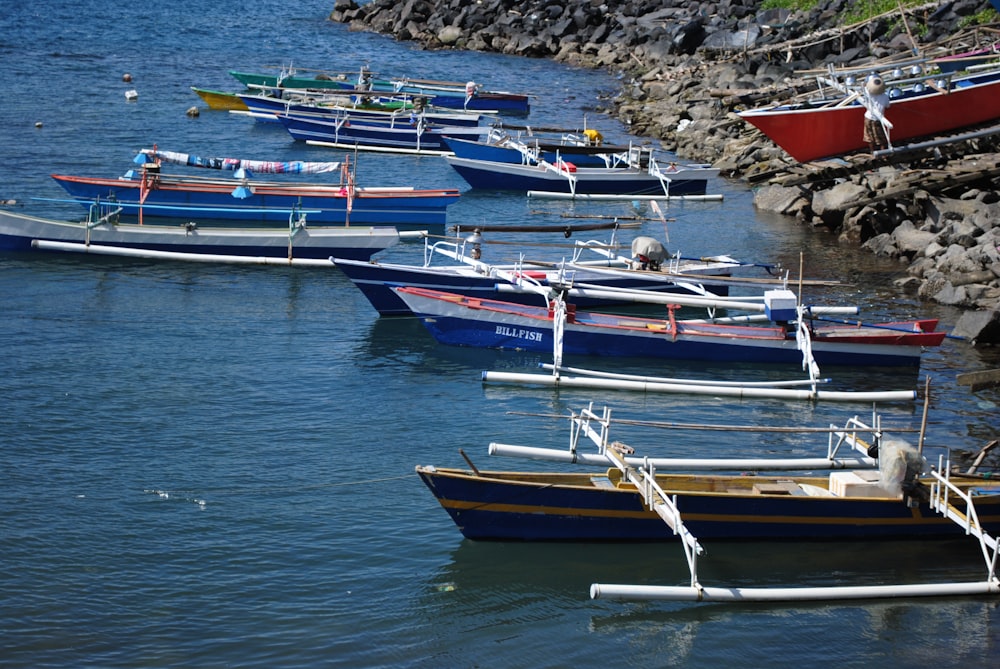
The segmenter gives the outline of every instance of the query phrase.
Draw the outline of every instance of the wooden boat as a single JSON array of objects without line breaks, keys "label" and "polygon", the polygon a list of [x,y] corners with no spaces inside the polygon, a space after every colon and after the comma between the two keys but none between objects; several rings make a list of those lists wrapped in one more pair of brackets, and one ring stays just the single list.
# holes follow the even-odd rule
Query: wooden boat
[{"label": "wooden boat", "polygon": [[240,98],[239,94],[208,89],[193,87],[190,88],[207,104],[209,108],[214,110],[229,111],[233,110],[240,111],[248,111],[247,105]]},{"label": "wooden boat", "polygon": [[[853,418],[842,428],[810,430],[830,433],[826,458],[662,458],[637,456],[631,446],[609,436],[611,414],[589,408],[571,416],[570,448],[566,451],[491,443],[489,452],[607,468],[580,473],[481,471],[463,452],[470,470],[417,466],[418,475],[467,538],[479,540],[556,541],[671,541],[682,546],[690,572],[689,586],[592,584],[591,598],[746,602],[923,596],[1000,594],[996,571],[999,548],[995,535],[1000,529],[1000,483],[985,478],[953,474],[947,458],[940,454],[936,468],[929,465],[922,450],[887,434],[877,416],[870,427]],[[702,541],[819,541],[952,540],[971,535],[979,541],[987,573],[983,582],[775,588],[711,587],[700,583],[697,570],[699,559],[706,554]],[[719,431],[727,426],[629,421],[644,426]],[[732,426],[735,431],[790,432],[793,428]],[[846,445],[857,454],[853,462],[838,457],[839,447]],[[598,447],[594,455],[580,448],[581,434]],[[825,476],[785,473],[821,469],[834,470]]]},{"label": "wooden boat", "polygon": [[[852,417],[843,428],[809,430],[830,433],[826,458],[639,458],[631,446],[609,438],[611,414],[607,407],[601,415],[590,407],[571,415],[570,446],[568,452],[492,443],[490,453],[608,467],[605,471],[581,475],[561,475],[542,472],[499,472],[479,470],[462,451],[471,471],[418,465],[417,473],[467,538],[533,541],[672,541],[682,546],[690,574],[689,586],[636,585],[595,583],[590,586],[591,599],[713,601],[732,603],[922,597],[1000,595],[997,567],[1000,544],[995,536],[1000,527],[1000,484],[983,477],[954,474],[947,455],[939,454],[935,468],[923,456],[923,426],[919,448],[885,434],[877,415],[870,427]],[[977,539],[986,571],[983,581],[767,588],[706,586],[698,577],[698,563],[706,553],[702,541],[842,540],[955,539],[965,536]],[[722,431],[727,426],[628,421],[645,427]],[[762,475],[761,471],[833,470],[828,476]],[[790,432],[794,428],[731,426],[741,432]],[[843,444],[868,457],[841,458],[837,451]],[[581,435],[598,447],[594,455],[580,450]],[[742,471],[742,475],[679,473],[685,471]],[[868,442],[861,435],[869,430],[872,436]]]},{"label": "wooden boat", "polygon": [[410,124],[416,114],[420,115],[425,123],[448,126],[477,127],[482,117],[478,114],[458,112],[441,112],[425,110],[415,110],[412,105],[399,101],[367,101],[351,100],[349,96],[313,99],[306,100],[293,97],[280,98],[263,95],[238,94],[249,114],[257,120],[279,123],[278,115],[292,115],[301,117],[372,124],[388,124],[403,123]]},{"label": "wooden boat", "polygon": [[[893,80],[886,77],[891,104],[884,117],[891,123],[889,138],[894,143],[915,138],[930,136],[995,120],[1000,117],[1000,69],[990,71],[960,75],[942,74],[928,78],[922,75],[910,80]],[[798,162],[805,162],[844,154],[868,148],[862,138],[863,118],[865,111],[862,94],[842,85],[843,96],[795,104],[786,104],[739,112],[740,117],[760,130]]]},{"label": "wooden boat", "polygon": [[655,196],[664,197],[694,196],[706,194],[708,180],[718,175],[717,169],[702,165],[660,165],[650,152],[644,152],[641,161],[638,156],[628,166],[614,167],[579,167],[565,159],[553,163],[540,159],[534,164],[489,161],[446,155],[445,159],[473,189],[527,192],[539,196],[550,192],[572,196],[605,195],[624,196]]},{"label": "wooden boat", "polygon": [[278,114],[277,118],[295,140],[317,145],[344,149],[442,155],[450,152],[442,140],[445,135],[454,136],[477,137],[486,129],[479,127],[457,126],[443,126],[426,122],[418,117],[412,121],[408,118],[397,118],[388,123],[372,123],[364,119],[358,119],[348,114],[335,118],[328,119],[294,114]]},{"label": "wooden boat", "polygon": [[[587,409],[572,414],[569,450],[491,443],[489,454],[573,463],[580,472],[470,470],[418,465],[418,474],[467,539],[484,540],[549,541],[678,541],[678,535],[647,502],[626,471],[646,464],[666,497],[675,496],[687,530],[701,540],[845,540],[961,537],[962,530],[930,508],[923,490],[931,482],[918,476],[930,468],[924,459],[899,436],[852,418],[840,427],[802,429],[803,437],[827,437],[827,454],[814,457],[760,457],[750,453],[735,457],[640,457],[631,446],[614,447],[623,441],[611,439],[612,412]],[[982,526],[991,531],[1000,530],[1000,482],[971,477],[957,483],[962,490],[976,491]],[[725,432],[727,426],[680,426],[697,436],[705,436],[703,431]],[[767,427],[732,426],[733,430],[757,432],[766,440]],[[830,474],[795,475],[787,472],[830,469]],[[646,428],[659,426],[656,421],[636,421]],[[591,440],[597,449],[586,449],[585,439]],[[784,433],[795,433],[791,427],[779,429]],[[906,499],[920,502],[911,508]]]},{"label": "wooden boat", "polygon": [[[601,247],[595,242],[581,243],[575,247],[572,260],[557,263],[506,265],[490,265],[474,257],[475,249],[466,249],[466,241],[454,242],[441,240],[426,246],[424,265],[407,265],[382,261],[357,261],[335,258],[334,262],[361,291],[381,316],[414,316],[413,312],[392,288],[400,285],[415,286],[471,296],[506,300],[525,304],[539,301],[537,294],[531,291],[499,293],[498,283],[511,287],[516,277],[528,277],[544,286],[566,289],[578,284],[614,289],[635,289],[659,293],[687,292],[694,291],[723,295],[728,292],[728,284],[712,284],[707,281],[730,276],[734,268],[743,266],[737,260],[724,256],[713,258],[683,258],[677,255],[656,271],[630,269],[628,259],[601,253],[601,260],[581,260],[581,252]],[[577,306],[614,303],[606,299],[581,297],[575,298]],[[451,265],[431,265],[437,255],[459,262]]]},{"label": "wooden boat", "polygon": [[362,260],[397,243],[401,237],[394,227],[310,227],[293,212],[289,212],[290,222],[283,227],[262,228],[202,227],[194,223],[172,226],[117,223],[112,210],[104,214],[95,206],[87,220],[81,222],[59,221],[0,210],[0,249],[15,251],[39,250],[89,253],[224,262],[254,262],[264,264],[316,264],[332,266],[328,258],[335,256]]},{"label": "wooden boat", "polygon": [[347,77],[341,74],[331,76],[321,72],[300,74],[291,70],[275,75],[230,71],[230,74],[246,86],[321,89],[346,89],[365,88],[375,93],[403,94],[426,97],[428,104],[438,107],[487,112],[501,112],[525,115],[530,112],[530,102],[527,94],[485,90],[476,85],[471,96],[466,93],[467,83],[447,82],[443,85],[425,80],[389,79],[370,77],[362,82],[359,77]]},{"label": "wooden boat", "polygon": [[[227,225],[237,221],[245,225],[270,225],[287,222],[289,210],[295,207],[312,210],[308,220],[311,226],[392,225],[405,230],[430,230],[443,232],[448,207],[461,197],[457,189],[415,189],[411,187],[362,187],[356,185],[348,162],[255,161],[227,158],[203,158],[184,153],[147,149],[140,152],[141,167],[117,178],[51,175],[73,198],[86,207],[96,200],[111,201],[121,207],[123,215],[141,217],[145,223],[191,216],[205,225]],[[211,178],[162,173],[161,162],[231,171],[242,178]],[[259,180],[249,176],[256,173],[287,174],[339,174],[338,181],[326,184],[297,181]]]},{"label": "wooden boat", "polygon": [[[781,322],[795,319],[795,296],[788,291],[767,291],[777,296],[767,317],[779,323],[769,325],[749,325],[675,320],[672,309],[667,319],[661,319],[576,311],[573,305],[559,306],[524,305],[406,286],[393,289],[438,341],[445,344],[524,351],[549,352],[554,351],[554,326],[559,325],[561,353],[576,355],[656,358],[801,365],[803,360],[801,337],[811,337],[811,356],[818,365],[918,366],[923,347],[940,345],[947,333],[934,331],[938,322],[934,319],[856,326],[826,323],[819,319],[808,322],[808,333],[790,329]],[[683,304],[683,296],[663,296],[664,300]],[[729,301],[731,310],[748,306]],[[789,300],[790,295],[791,310],[783,307]]]},{"label": "wooden boat", "polygon": [[[915,509],[908,508],[897,495],[890,495],[878,486],[877,478],[853,472],[835,472],[826,477],[755,476],[711,474],[657,474],[656,481],[668,496],[677,496],[676,503],[684,512],[688,529],[700,539],[735,540],[845,540],[921,538],[961,538],[962,530],[933,512],[925,502]],[[645,502],[635,486],[610,469],[599,473],[566,473],[480,470],[476,472],[422,465],[416,471],[467,538],[478,540],[554,541],[676,541],[676,535]],[[979,495],[980,520],[995,532],[1000,530],[1000,483],[966,479],[959,488]]]}]

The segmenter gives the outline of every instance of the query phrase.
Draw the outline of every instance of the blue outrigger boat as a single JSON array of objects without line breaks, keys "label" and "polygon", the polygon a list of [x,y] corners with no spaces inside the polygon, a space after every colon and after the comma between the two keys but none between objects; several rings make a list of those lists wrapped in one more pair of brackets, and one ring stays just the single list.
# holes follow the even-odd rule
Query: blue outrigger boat
[{"label": "blue outrigger boat", "polygon": [[[154,223],[158,220],[194,219],[205,225],[228,225],[235,221],[245,225],[272,225],[286,222],[292,208],[310,209],[309,222],[311,226],[391,225],[403,230],[444,231],[448,207],[460,198],[458,189],[415,189],[411,187],[357,187],[348,162],[254,161],[224,158],[203,158],[183,153],[146,149],[136,156],[141,167],[117,178],[59,175],[51,175],[77,202],[86,207],[97,200],[112,202],[122,210],[122,214]],[[236,178],[212,178],[164,174],[160,168],[162,162],[232,171]],[[297,181],[262,180],[251,178],[254,173],[292,174],[309,173],[315,174],[332,173],[340,175],[335,183],[313,183]]]},{"label": "blue outrigger boat", "polygon": [[[615,247],[592,241],[575,244],[571,259],[553,263],[492,265],[481,261],[478,245],[467,249],[468,240],[457,242],[439,240],[431,244],[425,239],[425,265],[407,265],[380,260],[362,261],[334,258],[334,262],[365,296],[381,316],[414,316],[409,307],[393,290],[399,286],[415,286],[475,297],[501,299],[525,304],[538,303],[538,295],[529,291],[501,293],[501,287],[512,288],[517,278],[525,277],[556,289],[570,289],[576,286],[590,286],[608,289],[642,290],[651,293],[689,293],[723,295],[729,292],[725,280],[741,263],[727,256],[684,258],[678,253],[657,269],[634,269],[628,260],[607,249]],[[578,306],[608,305],[608,298],[573,297]],[[432,265],[432,259],[440,255],[458,264]],[[582,254],[591,251],[595,259],[583,259]]]},{"label": "blue outrigger boat", "polygon": [[364,89],[376,94],[405,95],[412,97],[425,97],[427,104],[437,107],[475,111],[527,115],[530,111],[530,100],[527,94],[486,90],[474,82],[441,82],[403,78],[375,78],[363,68],[359,76],[348,78],[340,74],[333,76],[320,72],[300,74],[291,69],[275,75],[230,71],[231,75],[247,86],[275,88],[325,90]]},{"label": "blue outrigger boat", "polygon": [[[466,538],[478,540],[537,541],[674,542],[682,547],[690,574],[689,585],[591,584],[590,597],[622,600],[670,600],[729,603],[1000,595],[997,564],[1000,523],[1000,484],[973,473],[955,473],[945,452],[931,465],[921,445],[917,448],[882,427],[882,418],[874,414],[870,426],[853,417],[842,427],[812,428],[704,425],[612,418],[608,407],[601,413],[587,408],[572,413],[569,450],[491,443],[488,453],[554,461],[592,468],[575,473],[543,471],[495,471],[480,469],[460,450],[470,469],[417,466],[416,472]],[[982,581],[779,587],[708,586],[700,582],[697,565],[707,553],[702,541],[820,541],[955,540],[965,536],[977,539],[987,571]],[[708,458],[640,456],[617,435],[612,442],[609,429],[613,421],[650,428],[749,432],[827,432],[827,457],[728,457]],[[691,444],[677,442],[678,447],[701,452],[705,443],[696,437]],[[596,453],[583,448],[584,437],[596,446]],[[819,476],[816,470],[834,470]]]},{"label": "blue outrigger boat", "polygon": [[395,119],[390,123],[373,123],[347,115],[329,119],[293,114],[278,114],[277,118],[295,140],[322,146],[344,149],[416,154],[445,155],[451,153],[443,141],[444,135],[453,136],[478,137],[488,129],[484,127],[454,126],[442,126],[429,123],[419,117],[412,119]]},{"label": "blue outrigger boat", "polygon": [[[628,315],[580,311],[557,300],[528,306],[500,300],[478,298],[409,286],[393,288],[439,343],[451,345],[549,353],[559,344],[561,353],[587,356],[630,357],[727,362],[802,365],[804,350],[811,350],[811,358],[820,366],[833,365],[919,367],[923,346],[940,346],[947,333],[935,331],[938,321],[933,319],[866,325],[832,324],[811,316],[797,328],[788,328],[789,323],[797,322],[794,294],[789,291],[770,291],[774,306],[760,305],[771,322],[761,325],[677,320],[671,308],[667,318],[645,318]],[[665,303],[684,304],[682,296],[668,296]],[[741,309],[745,306],[731,303],[723,308]]]},{"label": "blue outrigger boat", "polygon": [[537,196],[591,197],[610,196],[640,196],[661,198],[695,196],[702,196],[706,194],[708,180],[718,175],[719,170],[705,165],[660,165],[650,151],[635,149],[633,158],[624,165],[612,167],[580,167],[563,157],[553,163],[543,159],[531,164],[462,158],[456,155],[446,155],[445,159],[473,189],[517,191]]},{"label": "blue outrigger boat", "polygon": [[401,107],[394,110],[379,110],[368,108],[364,105],[352,103],[346,98],[299,100],[292,98],[281,98],[264,95],[238,94],[238,98],[246,108],[246,113],[259,121],[279,123],[278,115],[286,114],[295,116],[337,120],[345,117],[371,124],[385,123],[390,124],[401,122],[409,123],[419,115],[425,122],[439,125],[473,127],[478,126],[482,118],[481,114],[457,112],[440,112]]},{"label": "blue outrigger boat", "polygon": [[478,141],[447,136],[445,142],[450,150],[459,158],[518,164],[537,165],[543,160],[553,164],[563,160],[577,167],[619,167],[626,166],[635,147],[608,145],[591,142],[586,135],[570,132],[563,132],[557,138],[547,138],[536,135],[510,135],[505,127],[491,127],[486,138]]}]

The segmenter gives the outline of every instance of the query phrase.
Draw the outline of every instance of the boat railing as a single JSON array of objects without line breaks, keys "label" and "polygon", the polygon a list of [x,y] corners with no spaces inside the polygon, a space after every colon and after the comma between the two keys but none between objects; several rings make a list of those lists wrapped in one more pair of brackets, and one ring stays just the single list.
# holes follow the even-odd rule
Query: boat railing
[{"label": "boat railing", "polygon": [[[956,73],[936,71],[928,71],[919,65],[914,65],[904,70],[898,67],[888,71],[882,71],[873,67],[869,74],[878,74],[885,82],[890,101],[900,97],[904,88],[912,88],[914,94],[921,94],[928,88],[945,93],[951,90],[953,77]],[[849,97],[839,103],[840,105],[864,95],[865,76],[858,77],[856,73],[837,73],[831,65],[826,75],[817,75],[817,83],[822,96],[827,87],[841,94]]]},{"label": "boat railing", "polygon": [[86,224],[88,231],[92,228],[107,223],[116,224],[123,209],[114,198],[106,200],[99,198],[90,204]]},{"label": "boat railing", "polygon": [[[656,482],[654,465],[646,458],[638,468],[630,465],[625,456],[634,450],[622,444],[613,443],[606,450],[609,459],[636,487],[647,507],[654,511],[680,536],[690,572],[690,586],[660,586],[593,583],[590,589],[591,599],[604,598],[619,600],[651,600],[743,602],[810,601],[938,596],[1000,595],[1000,581],[996,573],[999,549],[997,539],[984,530],[975,507],[974,488],[966,492],[950,481],[950,466],[944,454],[939,459],[937,471],[932,471],[933,480],[927,501],[931,508],[958,525],[968,535],[977,537],[986,567],[986,577],[981,581],[947,583],[773,588],[707,587],[698,582],[697,558],[705,552],[697,539],[686,530],[675,498],[668,497]],[[595,419],[610,422],[610,413],[606,409],[602,417],[590,411],[581,412],[581,423],[603,443],[607,443],[607,430],[589,430],[589,423]],[[908,503],[905,494],[899,503]]]},{"label": "boat railing", "polygon": [[[865,424],[857,415],[848,419],[843,428],[831,431],[828,440],[828,447],[827,458],[832,461],[838,458],[843,446],[848,445],[854,452],[862,454],[870,459],[873,464],[877,463],[872,455],[877,453],[882,439],[881,417],[873,411],[872,425]],[[859,436],[860,433],[867,433],[871,435],[870,441],[866,441]],[[832,423],[830,428],[837,428]]]},{"label": "boat railing", "polygon": [[974,489],[964,490],[957,487],[950,479],[950,459],[944,453],[939,456],[937,469],[930,472],[934,480],[930,487],[930,496],[929,503],[932,509],[958,525],[967,536],[974,536],[978,541],[986,566],[988,580],[998,584],[997,565],[1000,541],[984,530],[977,512],[974,499]]},{"label": "boat railing", "polygon": [[670,177],[665,174],[650,151],[648,169],[648,173],[659,180],[665,196],[669,199],[669,189],[671,181]]},{"label": "boat railing", "polygon": [[[659,468],[668,467],[693,471],[714,470],[755,470],[872,469],[878,466],[878,461],[871,453],[875,453],[882,440],[881,416],[874,412],[869,426],[857,416],[849,417],[841,428],[832,423],[826,428],[761,427],[677,424],[652,421],[612,420],[612,410],[606,406],[598,413],[591,404],[587,407],[571,414],[568,451],[494,443],[490,445],[490,455],[504,455],[591,465],[605,461],[610,450],[624,451],[623,460],[634,466],[649,462]],[[620,441],[611,439],[612,426],[614,422],[651,428],[700,431],[723,430],[769,432],[799,432],[824,431],[829,434],[826,458],[698,458],[690,459],[645,457],[641,459],[629,457],[631,450]],[[581,450],[581,438],[591,442],[596,449],[596,457]],[[847,454],[842,452],[845,444],[855,452]],[[869,440],[862,439],[862,434],[870,434]]]},{"label": "boat railing", "polygon": [[806,307],[800,304],[797,307],[796,336],[796,342],[798,350],[802,353],[802,369],[808,373],[809,377],[815,384],[819,382],[820,376],[820,370],[813,354],[812,347],[811,336],[808,324],[808,320],[805,316]]}]

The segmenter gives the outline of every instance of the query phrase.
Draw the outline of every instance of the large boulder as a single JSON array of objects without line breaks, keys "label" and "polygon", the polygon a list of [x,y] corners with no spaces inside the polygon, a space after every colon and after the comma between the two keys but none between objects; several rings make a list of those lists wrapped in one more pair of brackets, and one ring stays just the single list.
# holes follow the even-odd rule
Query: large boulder
[{"label": "large boulder", "polygon": [[1000,343],[1000,310],[994,309],[990,310],[969,311],[962,314],[951,334],[954,336],[961,337],[978,344],[986,343],[993,344]]}]

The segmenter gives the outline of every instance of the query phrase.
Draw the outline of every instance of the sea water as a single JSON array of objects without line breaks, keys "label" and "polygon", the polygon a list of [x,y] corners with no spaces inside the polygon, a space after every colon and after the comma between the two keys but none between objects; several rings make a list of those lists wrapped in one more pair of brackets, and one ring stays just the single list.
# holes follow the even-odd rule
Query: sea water
[{"label": "sea water", "polygon": [[[481,469],[552,469],[550,464],[489,459],[490,441],[564,448],[569,440],[563,415],[588,405],[613,407],[616,416],[688,423],[824,426],[873,411],[867,403],[834,405],[482,385],[482,370],[533,371],[543,357],[439,346],[414,319],[383,320],[337,270],[213,266],[88,257],[3,254],[0,263],[0,665],[7,667],[240,667],[395,666],[445,667],[752,666],[988,666],[999,659],[997,604],[982,599],[737,605],[591,601],[591,582],[685,584],[690,577],[679,547],[667,545],[551,545],[467,542],[414,473],[415,464],[465,467],[459,448]],[[342,153],[293,143],[282,128],[207,109],[189,87],[236,90],[229,69],[254,71],[283,65],[354,72],[363,63],[374,71],[461,81],[532,93],[533,110],[523,124],[598,127],[610,141],[628,141],[627,129],[599,112],[622,83],[611,73],[577,70],[545,61],[464,52],[430,52],[326,21],[332,2],[120,2],[39,0],[0,7],[0,199],[16,200],[16,211],[70,218],[81,216],[49,174],[119,175],[141,147],[260,159],[342,160]],[[806,300],[858,305],[871,320],[937,317],[950,329],[961,313],[900,294],[892,283],[904,270],[785,218],[758,215],[746,185],[720,178],[711,187],[724,201],[671,203],[662,221],[638,202],[568,205],[501,193],[467,193],[449,211],[449,224],[548,224],[616,216],[641,218],[642,230],[690,256],[724,253],[843,284],[832,288],[805,287]],[[970,541],[943,544],[711,544],[698,572],[705,585],[844,585],[982,578],[982,562]],[[1000,366],[996,355],[950,339],[925,355],[920,372],[823,369],[839,389],[931,389],[926,449],[977,449],[996,436],[998,393],[956,386],[960,372]],[[826,442],[772,434],[729,436],[645,430],[621,438],[648,455],[816,455]],[[356,161],[361,185],[466,186],[440,158],[363,154]],[[802,376],[802,371],[623,359],[616,367],[665,375],[763,379]],[[526,234],[489,237],[526,244],[486,246],[490,260],[559,258],[567,239]],[[921,403],[882,406],[887,424],[916,430],[923,420]],[[422,248],[408,244],[385,254],[403,262],[419,262]]]}]

